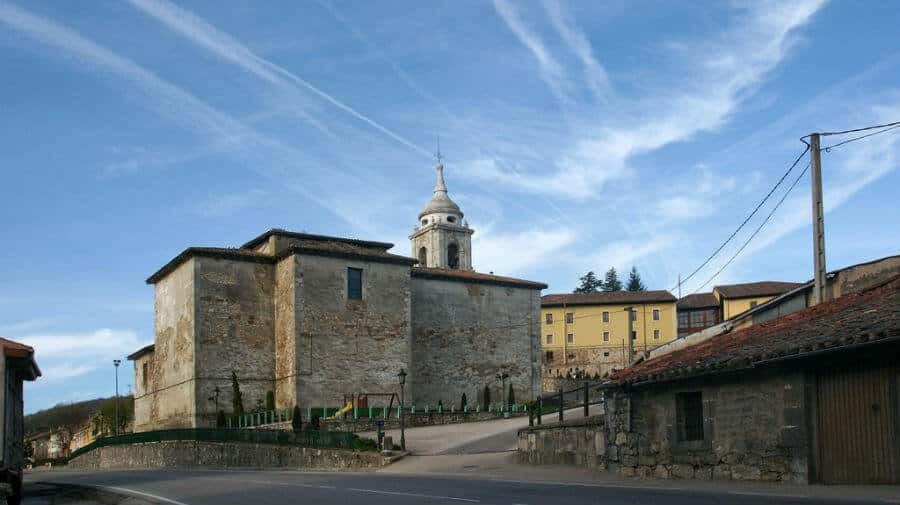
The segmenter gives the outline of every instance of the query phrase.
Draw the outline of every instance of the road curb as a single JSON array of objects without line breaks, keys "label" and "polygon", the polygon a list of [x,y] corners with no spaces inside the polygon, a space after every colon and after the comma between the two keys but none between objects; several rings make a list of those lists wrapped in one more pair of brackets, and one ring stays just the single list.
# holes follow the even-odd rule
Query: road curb
[{"label": "road curb", "polygon": [[[51,503],[56,503],[58,499],[69,500],[88,500],[100,503],[104,505],[158,505],[162,504],[171,505],[173,502],[163,499],[157,499],[124,490],[115,490],[100,486],[96,486],[66,483],[41,481],[36,481],[26,485],[24,500],[27,504],[29,498],[52,497]],[[35,489],[36,486],[44,489]]]}]

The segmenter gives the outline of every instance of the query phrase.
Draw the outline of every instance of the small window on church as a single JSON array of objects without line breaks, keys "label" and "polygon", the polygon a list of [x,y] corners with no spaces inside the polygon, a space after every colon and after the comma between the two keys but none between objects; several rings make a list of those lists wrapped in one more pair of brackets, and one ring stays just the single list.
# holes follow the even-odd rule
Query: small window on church
[{"label": "small window on church", "polygon": [[418,258],[419,266],[426,267],[427,265],[427,251],[426,247],[421,247],[418,253]]},{"label": "small window on church", "polygon": [[362,300],[362,269],[352,268],[348,268],[347,271],[348,286],[347,295],[348,299],[355,300]]},{"label": "small window on church", "polygon": [[447,264],[450,269],[459,269],[459,252],[457,244],[451,243],[447,249]]},{"label": "small window on church", "polygon": [[456,218],[452,216],[448,216],[447,219],[448,222],[453,223],[456,221]]},{"label": "small window on church", "polygon": [[428,224],[428,220],[427,219],[423,219],[422,221],[422,225],[426,225]]}]

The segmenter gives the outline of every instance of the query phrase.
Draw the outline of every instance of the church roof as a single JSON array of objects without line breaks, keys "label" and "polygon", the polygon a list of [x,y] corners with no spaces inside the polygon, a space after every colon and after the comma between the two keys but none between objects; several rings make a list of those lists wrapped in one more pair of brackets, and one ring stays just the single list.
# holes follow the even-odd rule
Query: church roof
[{"label": "church roof", "polygon": [[428,214],[437,213],[443,213],[458,214],[461,218],[463,214],[459,206],[449,198],[443,176],[443,165],[440,163],[436,166],[437,174],[437,179],[435,184],[433,196],[423,209],[419,216],[420,218]]},{"label": "church roof", "polygon": [[252,249],[265,241],[271,236],[281,236],[293,239],[308,241],[333,242],[341,242],[367,248],[387,250],[395,245],[391,243],[371,241],[339,237],[294,232],[277,228],[272,228],[241,246],[241,249]]},{"label": "church roof", "polygon": [[297,241],[275,258],[279,260],[292,254],[307,254],[311,255],[359,259],[371,261],[412,265],[418,263],[416,259],[405,256],[393,254],[386,251],[367,248],[343,242]]},{"label": "church roof", "polygon": [[500,285],[505,286],[536,289],[546,289],[547,285],[543,283],[533,281],[463,270],[436,268],[412,267],[412,276],[416,277],[476,283]]},{"label": "church roof", "polygon": [[244,249],[205,247],[189,247],[162,267],[156,272],[146,279],[146,284],[154,284],[158,282],[173,271],[185,261],[193,257],[209,257],[227,259],[232,259],[262,263],[274,263],[276,259],[272,256],[257,252]]}]

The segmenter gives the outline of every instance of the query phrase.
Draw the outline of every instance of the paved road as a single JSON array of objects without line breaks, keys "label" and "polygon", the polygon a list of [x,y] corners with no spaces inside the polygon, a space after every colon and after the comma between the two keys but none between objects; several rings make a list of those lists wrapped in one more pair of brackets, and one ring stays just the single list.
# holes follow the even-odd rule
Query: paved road
[{"label": "paved road", "polygon": [[828,499],[716,490],[702,490],[674,487],[642,487],[639,481],[634,484],[582,484],[540,483],[511,480],[491,480],[463,477],[383,474],[379,473],[329,473],[253,471],[180,471],[134,471],[89,473],[61,471],[29,474],[26,478],[26,487],[36,481],[59,482],[105,487],[115,491],[174,505],[281,505],[297,503],[312,504],[338,504],[393,505],[441,503],[500,505],[551,503],[558,502],[566,505],[597,504],[637,504],[732,505],[755,504],[777,505],[823,503]]}]

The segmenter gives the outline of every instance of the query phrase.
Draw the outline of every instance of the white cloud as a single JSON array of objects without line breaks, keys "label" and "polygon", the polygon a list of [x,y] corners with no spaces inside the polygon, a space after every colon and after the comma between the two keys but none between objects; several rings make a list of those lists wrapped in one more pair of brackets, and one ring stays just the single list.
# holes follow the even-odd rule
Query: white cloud
[{"label": "white cloud", "polygon": [[520,275],[529,268],[549,261],[550,257],[572,244],[578,236],[573,229],[556,229],[550,230],[532,229],[514,232],[498,232],[492,223],[474,226],[480,231],[473,237],[474,265],[478,271],[485,272],[491,271],[499,275]]},{"label": "white cloud", "polygon": [[43,373],[42,381],[55,381],[83,375],[102,367],[111,366],[113,359],[121,359],[150,342],[143,342],[134,331],[103,328],[87,333],[30,334],[16,340],[31,346],[35,349],[35,358]]},{"label": "white cloud", "polygon": [[605,100],[613,93],[606,70],[596,59],[590,42],[585,35],[577,26],[562,4],[557,0],[544,0],[544,7],[549,15],[552,25],[581,62],[584,68],[585,78],[589,87],[597,98]]},{"label": "white cloud", "polygon": [[47,318],[38,318],[36,319],[32,319],[20,321],[15,323],[0,325],[0,335],[7,334],[11,335],[46,327],[51,323],[51,320]]},{"label": "white cloud", "polygon": [[219,217],[231,215],[235,212],[252,206],[256,206],[260,204],[260,200],[264,198],[268,195],[267,191],[258,188],[247,191],[215,195],[211,195],[205,200],[194,205],[194,211],[205,217]]}]

